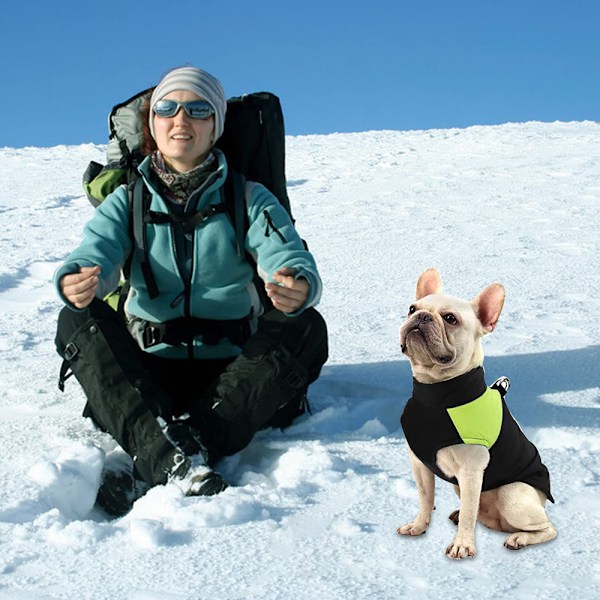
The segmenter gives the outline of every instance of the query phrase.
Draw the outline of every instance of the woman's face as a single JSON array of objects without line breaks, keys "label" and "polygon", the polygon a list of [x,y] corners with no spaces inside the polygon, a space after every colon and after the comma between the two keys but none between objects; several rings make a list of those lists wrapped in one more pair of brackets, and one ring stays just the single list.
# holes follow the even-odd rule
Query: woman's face
[{"label": "woman's face", "polygon": [[[188,116],[184,109],[180,108],[173,117],[161,117],[153,113],[154,125],[154,135],[157,146],[168,166],[173,170],[180,173],[186,172],[191,170],[203,162],[213,145],[214,129],[214,115],[207,119],[194,119]],[[168,94],[163,98],[182,102],[202,99],[197,94],[186,90],[178,90]]]}]

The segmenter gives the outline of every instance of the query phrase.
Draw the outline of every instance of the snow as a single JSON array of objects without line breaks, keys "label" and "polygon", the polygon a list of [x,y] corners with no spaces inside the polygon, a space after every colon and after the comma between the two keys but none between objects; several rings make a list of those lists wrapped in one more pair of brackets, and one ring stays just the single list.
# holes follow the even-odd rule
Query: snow
[{"label": "snow", "polygon": [[[600,125],[592,122],[530,123],[464,129],[373,132],[287,138],[287,175],[296,224],[318,260],[325,285],[321,308],[330,330],[330,360],[309,393],[313,412],[285,431],[262,431],[242,453],[224,460],[218,468],[234,486],[213,498],[185,498],[175,485],[153,488],[121,519],[110,520],[93,505],[103,463],[123,460],[122,450],[81,416],[84,394],[72,378],[62,394],[56,386],[59,363],[53,341],[59,304],[50,282],[54,270],[79,240],[83,225],[93,210],[83,195],[80,178],[89,160],[104,161],[105,146],[90,145],[0,150],[0,438],[0,599],[259,599],[532,598],[600,598],[600,360],[599,299]],[[416,516],[417,496],[398,419],[411,388],[411,369],[399,351],[398,333],[420,272],[432,266],[441,271],[447,293],[471,298],[493,280],[504,283],[508,297],[497,330],[485,340],[487,379],[510,376],[509,406],[550,470],[555,502],[547,511],[559,534],[554,542],[513,552],[502,547],[505,535],[477,526],[477,558],[456,563],[443,556],[455,527],[446,517],[458,504],[451,486],[438,482],[435,514],[427,535],[414,539],[398,538],[395,528]]]}]

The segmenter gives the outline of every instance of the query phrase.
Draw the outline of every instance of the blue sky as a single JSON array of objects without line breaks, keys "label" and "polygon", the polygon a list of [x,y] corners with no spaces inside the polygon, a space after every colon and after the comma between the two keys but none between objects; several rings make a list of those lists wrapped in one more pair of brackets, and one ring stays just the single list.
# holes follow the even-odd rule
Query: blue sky
[{"label": "blue sky", "polygon": [[0,111],[0,146],[50,146],[59,144],[104,143],[107,135],[107,114],[114,104],[155,83],[168,68],[189,63],[206,69],[221,79],[228,96],[268,89],[282,98],[288,135],[391,129],[425,129],[539,120],[543,121],[600,120],[600,0],[222,0],[95,0],[14,0],[3,2],[0,18],[0,44],[5,111]]}]

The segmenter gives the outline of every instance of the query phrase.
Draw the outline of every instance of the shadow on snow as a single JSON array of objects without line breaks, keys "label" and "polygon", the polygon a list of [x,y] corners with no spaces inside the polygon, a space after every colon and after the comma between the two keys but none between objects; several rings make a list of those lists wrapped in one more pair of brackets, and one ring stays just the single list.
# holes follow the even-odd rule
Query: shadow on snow
[{"label": "shadow on snow", "polygon": [[[577,426],[600,427],[600,410],[590,407],[562,406],[549,403],[543,399],[544,395],[583,391],[600,387],[600,345],[580,349],[529,354],[485,357],[486,380],[489,385],[499,377],[505,375],[511,380],[511,387],[507,397],[507,402],[516,419],[525,427]],[[348,365],[331,365],[324,368],[321,377],[311,388],[311,395],[328,397],[327,405],[365,403],[373,418],[378,418],[391,432],[398,429],[400,415],[412,391],[412,376],[408,360],[403,359],[396,361]],[[312,407],[317,411],[322,408],[320,404]]]}]

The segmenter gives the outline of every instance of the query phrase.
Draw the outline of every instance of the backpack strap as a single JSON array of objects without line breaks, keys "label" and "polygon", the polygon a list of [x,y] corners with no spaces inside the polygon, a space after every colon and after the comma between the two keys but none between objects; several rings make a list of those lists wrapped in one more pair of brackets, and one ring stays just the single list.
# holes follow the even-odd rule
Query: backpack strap
[{"label": "backpack strap", "polygon": [[[236,171],[230,169],[224,184],[221,189],[222,204],[232,223],[236,234],[236,248],[238,256],[242,256],[245,252],[245,240],[246,234],[249,228],[249,220],[246,208],[245,199],[246,177],[242,174]],[[251,264],[255,263],[252,259]]]},{"label": "backpack strap", "polygon": [[245,176],[237,171],[230,169],[228,176],[222,189],[222,193],[223,201],[227,209],[228,214],[236,232],[237,247],[238,255],[244,256],[249,264],[253,266],[254,272],[253,281],[254,287],[261,303],[264,314],[273,309],[272,303],[265,290],[263,281],[258,272],[258,266],[254,257],[250,253],[245,250],[245,238],[250,226],[246,202],[247,186],[247,180]]},{"label": "backpack strap", "polygon": [[146,211],[143,218],[145,224],[164,224],[168,223],[180,225],[186,234],[191,233],[194,229],[208,218],[217,214],[227,212],[227,208],[222,204],[208,206],[201,210],[196,212],[191,215],[187,214],[182,215],[152,211]]},{"label": "backpack strap", "polygon": [[[159,294],[158,286],[150,265],[146,231],[146,224],[173,224],[180,225],[184,233],[190,233],[204,221],[212,216],[226,212],[231,215],[241,214],[242,220],[246,210],[236,210],[234,198],[232,207],[228,206],[225,202],[207,207],[190,215],[178,215],[170,213],[162,213],[149,210],[151,196],[145,185],[142,177],[138,177],[128,188],[131,211],[132,230],[134,246],[133,252],[141,267],[143,276],[151,299],[156,298]],[[236,237],[241,237],[241,246],[242,250],[245,233],[241,229],[239,235],[236,228]],[[245,183],[245,179],[241,182],[242,190]],[[233,219],[240,219],[234,215]]]},{"label": "backpack strap", "polygon": [[144,217],[149,207],[149,195],[146,191],[146,187],[142,178],[138,177],[135,181],[128,189],[129,193],[132,213],[134,252],[137,260],[141,266],[144,279],[149,293],[150,299],[154,299],[160,294],[149,261],[147,242],[146,230]]},{"label": "backpack strap", "polygon": [[140,321],[141,340],[145,349],[161,343],[173,346],[177,346],[185,344],[192,344],[195,337],[202,336],[203,344],[216,345],[224,338],[228,338],[235,345],[242,346],[250,335],[250,322],[248,317],[232,320],[205,319],[190,317],[183,317],[162,323],[157,323],[145,321]]}]

